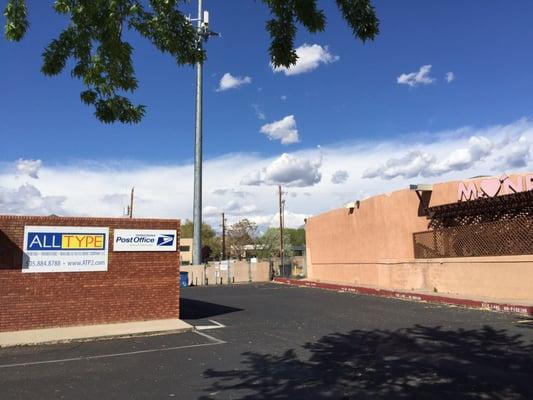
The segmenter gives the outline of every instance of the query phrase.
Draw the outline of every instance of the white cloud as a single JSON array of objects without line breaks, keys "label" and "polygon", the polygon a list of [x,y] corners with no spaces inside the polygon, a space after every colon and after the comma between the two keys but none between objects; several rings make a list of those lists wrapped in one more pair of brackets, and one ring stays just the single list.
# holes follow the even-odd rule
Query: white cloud
[{"label": "white cloud", "polygon": [[250,77],[248,76],[241,77],[232,75],[228,72],[223,75],[219,83],[219,87],[218,87],[217,91],[225,91],[230,89],[234,89],[246,84],[250,84],[252,81]]},{"label": "white cloud", "polygon": [[240,182],[241,185],[252,186],[259,186],[265,183],[264,174],[264,169],[262,170],[257,170],[249,173],[242,178]]},{"label": "white cloud", "polygon": [[254,109],[256,117],[261,120],[265,120],[266,119],[266,115],[265,114],[262,110],[260,106],[257,104],[252,104],[252,108]]},{"label": "white cloud", "polygon": [[447,72],[446,74],[446,78],[445,78],[447,83],[450,83],[454,81],[455,79],[455,74],[452,72]]},{"label": "white cloud", "polygon": [[66,199],[66,196],[43,196],[39,190],[34,186],[30,184],[25,184],[13,189],[0,186],[0,214],[10,214],[49,215],[54,214],[63,216],[66,212],[63,205]]},{"label": "white cloud", "polygon": [[224,213],[233,217],[243,217],[248,216],[257,212],[257,206],[254,204],[247,204],[243,205],[236,201],[230,201],[225,204],[218,206],[209,205],[203,208],[203,217],[216,217],[220,218],[221,214]]},{"label": "white cloud", "polygon": [[334,184],[342,184],[346,182],[349,176],[348,172],[344,170],[338,170],[334,172],[331,178],[331,182]]},{"label": "white cloud", "polygon": [[[533,120],[523,119],[511,123],[480,128],[462,127],[452,130],[400,136],[381,141],[345,142],[323,146],[318,153],[316,148],[298,150],[283,156],[263,156],[252,153],[235,153],[204,160],[204,204],[209,215],[204,214],[204,221],[216,227],[220,224],[220,212],[226,211],[229,224],[245,217],[262,224],[277,225],[278,197],[276,183],[281,184],[297,196],[287,195],[286,199],[287,225],[291,227],[301,226],[305,217],[339,207],[346,203],[384,192],[407,188],[410,183],[433,183],[482,175],[518,172],[533,172],[531,145],[533,141]],[[0,214],[12,214],[84,216],[121,217],[131,186],[135,186],[136,199],[134,215],[138,217],[171,218],[190,219],[192,215],[193,169],[192,163],[178,164],[147,164],[117,160],[88,160],[84,162],[47,164],[45,160],[39,171],[39,179],[21,176],[15,168],[13,162],[0,162]],[[375,179],[364,179],[361,175],[369,166],[381,167],[377,160],[400,160],[377,174]],[[338,170],[350,171],[349,185],[333,185],[329,178]],[[245,186],[240,183],[245,172],[250,170],[257,180],[257,186]],[[446,166],[447,172],[441,171],[439,176],[435,178],[435,165]],[[466,153],[460,149],[466,149],[471,163],[458,162]],[[385,180],[379,178],[386,176],[396,178]],[[489,152],[488,142],[493,143]]]},{"label": "white cloud", "polygon": [[254,204],[248,204],[246,205],[239,205],[239,207],[236,214],[234,215],[246,216],[254,213],[258,211],[258,209],[256,205]]},{"label": "white cloud", "polygon": [[531,142],[524,136],[520,136],[516,141],[512,140],[502,144],[506,145],[506,151],[502,156],[498,158],[498,169],[503,170],[512,169],[523,168],[527,166],[531,160]]},{"label": "white cloud", "polygon": [[390,158],[385,163],[372,166],[364,170],[362,177],[365,178],[373,178],[380,177],[383,179],[390,179],[398,177],[408,178],[418,176],[428,169],[428,168],[435,160],[432,155],[419,151],[411,151],[401,158]]},{"label": "white cloud", "polygon": [[533,140],[533,122],[523,119],[504,126],[495,126],[478,130],[470,128],[461,128],[455,131],[444,132],[437,135],[437,141],[432,145],[416,144],[409,146],[416,148],[408,150],[401,157],[397,156],[398,150],[385,162],[372,165],[363,170],[362,178],[380,178],[388,180],[398,178],[455,176],[464,171],[468,171],[465,176],[485,175],[493,173],[502,173],[508,170],[514,171],[524,168],[531,167],[531,144]]},{"label": "white cloud", "polygon": [[15,164],[16,169],[19,174],[26,175],[32,178],[37,179],[39,178],[38,174],[40,169],[42,166],[42,160],[34,160],[18,159]]},{"label": "white cloud", "polygon": [[[307,218],[311,215],[307,214],[297,213],[290,211],[286,210],[284,214],[284,226],[290,228],[299,228],[303,226],[306,218]],[[269,227],[279,228],[279,212],[272,215],[268,215],[253,217],[250,218],[251,221],[257,224],[262,231]]]},{"label": "white cloud", "polygon": [[267,185],[280,185],[296,187],[302,187],[313,186],[321,181],[321,174],[319,170],[322,162],[321,158],[313,160],[284,153],[278,158],[271,162],[269,165],[246,176],[241,180],[241,184],[250,186]]},{"label": "white cloud", "polygon": [[430,176],[437,176],[452,171],[461,171],[473,167],[475,163],[482,160],[486,157],[491,154],[494,146],[491,140],[482,136],[473,136],[469,139],[467,148],[460,148],[453,151],[450,155],[440,162],[432,164],[426,174]]},{"label": "white cloud", "polygon": [[212,193],[216,195],[223,196],[229,195],[232,196],[236,197],[243,198],[250,196],[252,194],[249,192],[240,190],[236,190],[232,188],[223,188],[221,189],[214,189]]},{"label": "white cloud", "polygon": [[398,177],[402,177],[407,178],[419,176],[439,176],[452,171],[460,171],[472,168],[475,164],[491,154],[494,146],[491,140],[482,136],[472,136],[468,141],[467,147],[455,149],[450,152],[448,156],[439,161],[435,155],[418,150],[409,151],[406,155],[400,158],[390,158],[385,163],[372,166],[366,169],[363,173],[362,178],[371,178],[380,177],[384,179],[392,179]]},{"label": "white cloud", "polygon": [[207,217],[211,217],[217,215],[219,215],[221,212],[219,208],[215,206],[204,206],[202,210],[202,216]]},{"label": "white cloud", "polygon": [[262,126],[260,132],[264,134],[271,140],[280,140],[282,144],[290,144],[299,142],[299,134],[297,129],[296,122],[294,115],[289,115],[278,121],[273,122]]},{"label": "white cloud", "polygon": [[296,53],[298,57],[296,64],[288,68],[282,66],[278,67],[271,66],[274,73],[282,72],[287,76],[296,75],[309,72],[314,70],[320,66],[320,64],[327,64],[335,62],[339,60],[339,57],[330,53],[328,47],[315,44],[310,45],[306,43],[296,49]]},{"label": "white cloud", "polygon": [[404,73],[400,75],[397,79],[397,84],[405,84],[409,86],[414,87],[421,85],[428,85],[434,83],[435,79],[429,76],[432,66],[430,65],[425,65],[420,67],[419,71],[406,74]]}]

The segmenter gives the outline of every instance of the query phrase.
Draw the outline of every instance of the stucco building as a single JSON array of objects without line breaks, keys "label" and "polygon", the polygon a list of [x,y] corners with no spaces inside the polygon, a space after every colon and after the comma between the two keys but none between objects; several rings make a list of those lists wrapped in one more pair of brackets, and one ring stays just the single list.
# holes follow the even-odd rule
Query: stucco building
[{"label": "stucco building", "polygon": [[180,265],[191,265],[192,263],[192,255],[193,239],[191,238],[182,238],[181,237],[179,251],[180,249]]},{"label": "stucco building", "polygon": [[414,185],[410,188],[373,197],[309,218],[306,226],[308,280],[346,284],[419,293],[436,293],[467,298],[504,300],[510,302],[533,303],[533,174],[525,173],[448,182],[431,185]]}]

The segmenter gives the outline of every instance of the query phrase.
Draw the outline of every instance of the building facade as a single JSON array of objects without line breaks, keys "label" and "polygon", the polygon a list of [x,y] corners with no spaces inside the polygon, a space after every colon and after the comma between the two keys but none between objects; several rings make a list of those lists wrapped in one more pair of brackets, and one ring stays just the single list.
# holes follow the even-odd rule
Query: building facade
[{"label": "building facade", "polygon": [[181,265],[191,265],[192,263],[192,257],[193,239],[191,238],[181,238],[180,241],[180,261]]},{"label": "building facade", "polygon": [[179,230],[180,220],[108,218],[76,218],[66,217],[0,216],[0,332],[46,328],[179,318]]},{"label": "building facade", "polygon": [[533,174],[527,173],[473,179],[428,185],[414,185],[410,188],[373,197],[309,218],[306,225],[308,280],[423,293],[436,293],[474,298],[484,298],[528,303],[533,301]]}]

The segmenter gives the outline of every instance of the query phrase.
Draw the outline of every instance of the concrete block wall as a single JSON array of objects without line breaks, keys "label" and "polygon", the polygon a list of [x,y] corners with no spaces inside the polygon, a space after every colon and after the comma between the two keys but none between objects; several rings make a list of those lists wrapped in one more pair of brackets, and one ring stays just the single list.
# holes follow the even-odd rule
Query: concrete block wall
[{"label": "concrete block wall", "polygon": [[[179,318],[179,252],[112,252],[114,229],[175,229],[179,232],[180,220],[105,218],[33,217],[18,216],[0,216],[0,332],[29,329],[174,318]],[[107,272],[21,273],[24,229],[24,225],[110,227],[108,266]]]},{"label": "concrete block wall", "polygon": [[[250,272],[252,282],[269,282],[269,262],[261,262],[249,264],[248,261],[237,261],[230,264],[230,281],[233,283],[245,283],[250,281]],[[225,285],[228,283],[228,271],[222,271],[218,270],[214,263],[210,263],[208,267],[204,269],[204,265],[193,265],[183,266],[181,270],[188,273],[189,283],[196,285],[204,285],[206,277],[209,285],[219,284],[222,277],[222,284]]]}]

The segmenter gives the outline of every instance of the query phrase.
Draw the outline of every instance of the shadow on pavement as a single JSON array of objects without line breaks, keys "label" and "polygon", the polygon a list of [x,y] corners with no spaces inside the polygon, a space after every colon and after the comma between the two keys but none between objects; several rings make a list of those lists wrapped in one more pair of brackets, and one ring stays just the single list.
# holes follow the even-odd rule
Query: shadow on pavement
[{"label": "shadow on pavement", "polygon": [[203,375],[212,382],[207,392],[223,394],[231,391],[231,398],[247,399],[409,399],[533,399],[533,344],[523,342],[520,335],[510,335],[504,330],[496,330],[487,326],[477,330],[447,330],[440,327],[427,327],[418,325],[411,328],[392,331],[388,330],[363,331],[354,330],[346,334],[336,333],[325,336],[316,342],[303,346],[311,355],[302,360],[293,349],[279,355],[262,354],[250,352],[244,353],[243,367],[238,370],[219,371],[208,369]]},{"label": "shadow on pavement", "polygon": [[185,320],[190,319],[200,319],[207,318],[239,311],[242,311],[242,309],[226,306],[219,304],[184,298],[182,297],[180,300],[180,318]]}]

